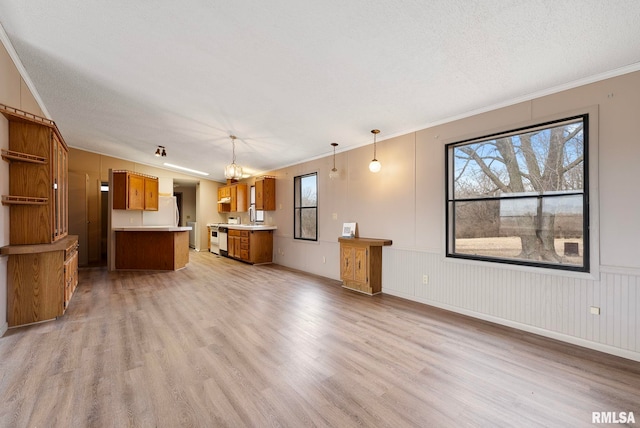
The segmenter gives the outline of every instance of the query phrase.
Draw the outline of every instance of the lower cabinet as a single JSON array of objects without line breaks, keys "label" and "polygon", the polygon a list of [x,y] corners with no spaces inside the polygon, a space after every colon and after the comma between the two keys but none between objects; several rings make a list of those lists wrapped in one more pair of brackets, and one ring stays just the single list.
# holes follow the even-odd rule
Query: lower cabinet
[{"label": "lower cabinet", "polygon": [[53,244],[15,245],[3,247],[0,252],[8,257],[7,298],[7,322],[10,327],[50,320],[63,315],[74,292],[78,283],[78,237],[70,235]]},{"label": "lower cabinet", "polygon": [[254,264],[271,263],[273,256],[273,230],[236,230],[230,228],[228,232],[228,256],[243,261]]},{"label": "lower cabinet", "polygon": [[65,250],[66,258],[65,256],[64,271],[64,309],[66,310],[73,294],[78,284],[78,258],[79,260],[77,240]]},{"label": "lower cabinet", "polygon": [[243,232],[248,234],[248,231],[232,230],[230,229],[228,232],[228,256],[232,258],[242,259],[241,254],[241,233]]},{"label": "lower cabinet", "polygon": [[343,283],[343,287],[371,295],[376,294],[381,292],[382,274],[382,246],[391,245],[392,241],[388,240],[365,238],[339,238],[340,246],[340,276]]}]

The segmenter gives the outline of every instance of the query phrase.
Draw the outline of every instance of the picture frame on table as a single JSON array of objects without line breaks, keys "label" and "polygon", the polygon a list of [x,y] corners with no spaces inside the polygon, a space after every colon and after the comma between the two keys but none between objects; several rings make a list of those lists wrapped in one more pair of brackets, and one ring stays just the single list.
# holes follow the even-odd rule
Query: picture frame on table
[{"label": "picture frame on table", "polygon": [[342,237],[353,238],[357,236],[357,225],[354,221],[350,223],[345,223],[343,224],[342,233]]}]

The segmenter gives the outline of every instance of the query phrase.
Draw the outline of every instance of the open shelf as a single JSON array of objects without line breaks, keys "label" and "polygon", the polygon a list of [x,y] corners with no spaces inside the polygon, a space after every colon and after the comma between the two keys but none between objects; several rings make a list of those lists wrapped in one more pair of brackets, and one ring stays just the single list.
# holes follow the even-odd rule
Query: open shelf
[{"label": "open shelf", "polygon": [[1,154],[2,159],[6,161],[16,161],[32,163],[41,164],[47,164],[47,158],[20,152],[10,150],[2,149]]},{"label": "open shelf", "polygon": [[48,198],[37,197],[19,196],[6,195],[2,195],[1,200],[2,205],[46,205],[48,202]]}]

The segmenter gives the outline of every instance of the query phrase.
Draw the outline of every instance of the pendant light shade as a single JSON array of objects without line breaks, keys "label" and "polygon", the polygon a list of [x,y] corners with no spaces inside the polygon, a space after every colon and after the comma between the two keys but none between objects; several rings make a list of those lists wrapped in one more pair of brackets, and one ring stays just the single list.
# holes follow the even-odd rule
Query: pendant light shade
[{"label": "pendant light shade", "polygon": [[381,169],[381,163],[377,160],[376,155],[376,137],[379,132],[380,134],[380,131],[376,129],[370,131],[374,134],[374,156],[372,160],[369,165],[369,169],[372,173],[376,173],[380,171]]},{"label": "pendant light shade", "polygon": [[233,135],[229,135],[232,141],[232,152],[233,156],[232,159],[232,163],[227,165],[225,168],[225,178],[232,180],[237,180],[241,178],[243,173],[242,167],[235,163],[235,141],[237,137]]},{"label": "pendant light shade", "polygon": [[339,177],[339,172],[336,168],[335,163],[335,149],[337,145],[338,147],[338,143],[331,143],[331,146],[333,146],[333,167],[331,170],[329,174],[330,179],[334,179]]}]

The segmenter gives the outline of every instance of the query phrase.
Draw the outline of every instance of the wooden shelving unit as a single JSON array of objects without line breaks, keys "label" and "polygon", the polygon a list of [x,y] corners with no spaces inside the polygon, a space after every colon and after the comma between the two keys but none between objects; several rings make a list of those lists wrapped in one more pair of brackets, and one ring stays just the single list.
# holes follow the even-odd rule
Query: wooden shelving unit
[{"label": "wooden shelving unit", "polygon": [[9,239],[10,245],[0,248],[0,253],[8,256],[7,283],[7,320],[10,327],[52,319],[63,314],[78,282],[78,236],[68,236],[68,148],[53,121],[1,104],[0,111],[9,121],[9,147],[0,151],[2,159],[9,163],[9,194],[0,196],[2,205],[8,205],[10,218]]},{"label": "wooden shelving unit", "polygon": [[14,161],[26,162],[40,164],[47,164],[47,158],[45,157],[14,151],[2,149],[1,154],[2,159],[9,162]]}]

